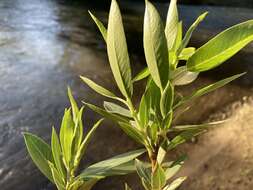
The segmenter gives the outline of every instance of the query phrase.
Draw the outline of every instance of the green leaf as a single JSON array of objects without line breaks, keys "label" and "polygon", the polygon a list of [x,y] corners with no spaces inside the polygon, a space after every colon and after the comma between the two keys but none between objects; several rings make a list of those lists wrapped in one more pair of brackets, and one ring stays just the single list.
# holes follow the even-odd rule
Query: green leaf
[{"label": "green leaf", "polygon": [[177,67],[178,61],[178,56],[177,51],[179,48],[182,42],[182,21],[180,21],[177,25],[177,32],[175,41],[172,48],[169,52],[169,62],[171,66],[172,71],[173,70]]},{"label": "green leaf", "polygon": [[81,145],[83,138],[83,125],[82,118],[84,107],[81,107],[81,108],[78,114],[77,123],[75,124],[74,135],[73,135],[74,137],[72,145],[72,154],[76,154],[78,150]]},{"label": "green leaf", "polygon": [[164,185],[165,187],[166,182],[166,178],[165,173],[162,167],[161,167],[158,163],[155,171],[152,175],[151,182],[152,180],[152,190],[159,190],[163,189]]},{"label": "green leaf", "polygon": [[72,158],[72,151],[71,153],[72,148],[72,144],[74,136],[74,129],[75,125],[73,120],[71,116],[71,110],[69,109],[65,111],[61,126],[60,133],[60,141],[62,149],[64,161],[64,163],[67,169],[69,169],[71,160]]},{"label": "green leaf", "polygon": [[196,20],[190,27],[186,33],[180,46],[178,50],[178,54],[180,54],[183,49],[186,48],[186,47],[188,44],[195,29],[196,29],[200,22],[202,22],[206,16],[207,16],[208,12],[204,12],[206,13],[201,14]]},{"label": "green leaf", "polygon": [[167,152],[166,151],[164,147],[162,146],[160,146],[158,152],[157,156],[157,160],[158,164],[162,164],[163,161],[165,157]]},{"label": "green leaf", "polygon": [[130,137],[137,142],[141,144],[145,145],[145,136],[135,127],[134,127],[127,123],[123,122],[120,122],[118,123],[120,128]]},{"label": "green leaf", "polygon": [[112,0],[109,16],[108,26],[107,41],[107,48],[110,65],[115,79],[118,86],[122,94],[127,98],[132,96],[133,90],[130,64],[125,35],[122,20],[121,14],[117,3],[116,0]]},{"label": "green leaf", "polygon": [[177,34],[174,45],[173,46],[172,51],[176,52],[179,48],[182,42],[183,31],[181,30],[183,30],[182,27],[182,21],[180,21],[177,26]]},{"label": "green leaf", "polygon": [[144,183],[145,181],[146,186],[151,187],[151,168],[146,166],[144,163],[137,159],[135,159],[135,165],[137,173],[142,180],[143,178]]},{"label": "green leaf", "polygon": [[189,84],[197,79],[199,73],[195,72],[192,72],[188,71],[186,66],[180,66],[182,67],[178,67],[175,71],[172,72],[171,76],[172,84],[176,86],[177,84],[177,86],[181,85],[185,85]]},{"label": "green leaf", "polygon": [[203,129],[207,129],[213,127],[217,127],[222,125],[228,120],[221,120],[223,121],[219,121],[202,124],[196,125],[183,125],[173,126],[170,130],[170,131],[177,132],[190,130]]},{"label": "green leaf", "polygon": [[144,19],[144,50],[147,63],[149,70],[150,73],[154,81],[159,88],[164,89],[168,81],[169,73],[168,52],[167,43],[165,35],[163,23],[155,7],[148,1],[146,1],[146,7]]},{"label": "green leaf", "polygon": [[176,174],[181,168],[184,163],[184,162],[187,158],[187,156],[185,155],[183,155],[178,158],[177,159],[177,160],[173,162],[168,164],[169,165],[168,168],[166,168],[165,172],[166,180],[168,180],[175,176]]},{"label": "green leaf", "polygon": [[123,100],[119,98],[113,93],[101,86],[97,84],[91,80],[85,77],[81,76],[80,78],[91,88],[96,92],[106,97],[114,99],[121,101]]},{"label": "green leaf", "polygon": [[89,11],[88,11],[91,17],[97,26],[103,37],[105,41],[106,43],[107,41],[107,30],[101,21],[96,17]]},{"label": "green leaf", "polygon": [[109,119],[115,122],[124,122],[128,123],[129,122],[129,118],[124,117],[116,114],[110,113],[103,109],[94,105],[84,102],[83,103],[95,112],[103,116],[104,117]]},{"label": "green leaf", "polygon": [[33,161],[40,171],[53,183],[54,183],[54,181],[52,175],[51,170],[48,164],[48,161],[53,162],[53,159],[52,152],[48,144],[46,143],[40,138],[32,134],[28,133],[24,133],[24,137],[26,146],[29,153]]},{"label": "green leaf", "polygon": [[167,114],[171,111],[172,111],[173,102],[174,98],[174,89],[170,82],[168,82],[168,83],[162,94],[160,102],[160,107],[163,118],[165,118]]},{"label": "green leaf", "polygon": [[169,145],[168,146],[168,150],[174,149],[177,146],[185,142],[202,133],[203,133],[204,130],[202,129],[198,129],[194,130],[184,131],[182,132],[171,140]]},{"label": "green leaf", "polygon": [[177,36],[178,22],[178,15],[177,4],[177,0],[171,0],[170,3],[169,9],[168,11],[166,24],[165,31],[166,36],[167,40],[167,45],[169,50],[171,50],[175,42]]},{"label": "green leaf", "polygon": [[181,177],[173,181],[170,185],[166,186],[163,190],[174,190],[180,186],[183,182],[184,181],[185,181],[187,177]]},{"label": "green leaf", "polygon": [[88,133],[84,139],[82,143],[75,156],[74,166],[78,166],[80,161],[85,153],[86,150],[89,143],[94,135],[96,130],[100,125],[104,119],[100,119],[100,120],[96,122],[92,128]]},{"label": "green leaf", "polygon": [[152,79],[147,86],[147,88],[141,100],[141,102],[139,108],[139,116],[141,124],[145,127],[148,123],[149,121],[153,121],[161,117],[160,108],[160,103],[161,95],[160,90],[156,85]]},{"label": "green leaf", "polygon": [[157,123],[153,122],[152,124],[147,126],[146,131],[146,132],[148,136],[151,140],[152,144],[155,144],[156,146],[157,142],[159,130],[159,127]]},{"label": "green leaf", "polygon": [[134,161],[132,160],[128,162],[112,168],[110,170],[106,171],[107,175],[108,176],[112,176],[125,175],[131,173],[135,171]]},{"label": "green leaf", "polygon": [[48,164],[49,164],[52,174],[55,184],[56,185],[58,190],[65,190],[65,184],[63,176],[61,176],[61,175],[57,169],[55,168],[54,164],[53,164],[49,162]]},{"label": "green leaf", "polygon": [[196,49],[197,48],[191,47],[187,47],[189,48],[184,48],[180,54],[178,58],[180,60],[185,60],[186,61],[195,53]]},{"label": "green leaf", "polygon": [[68,96],[71,104],[72,112],[73,117],[75,122],[77,122],[78,117],[79,109],[75,100],[73,96],[70,88],[68,86]]},{"label": "green leaf", "polygon": [[200,72],[208,70],[218,66],[231,57],[253,40],[253,19],[248,21],[244,22],[227,29],[215,37],[197,50],[191,57],[187,62],[187,66],[190,71],[195,71]]},{"label": "green leaf", "polygon": [[121,165],[129,162],[130,161],[143,154],[146,150],[142,149],[138,149],[140,150],[137,150],[125,153],[111,158],[97,163],[90,166],[83,171],[79,176],[79,178],[84,179],[98,177],[105,177],[109,175],[110,177],[110,171],[114,168]]},{"label": "green leaf", "polygon": [[132,118],[131,114],[129,110],[120,106],[116,104],[111,102],[106,102],[105,100],[104,105],[104,107],[106,111],[110,113],[117,114],[127,117]]},{"label": "green leaf", "polygon": [[57,169],[62,177],[63,178],[67,177],[66,176],[66,171],[63,164],[62,159],[62,152],[61,147],[58,136],[53,126],[52,130],[51,145],[52,149],[52,153],[55,165]]},{"label": "green leaf", "polygon": [[137,74],[133,80],[133,82],[136,82],[148,77],[150,74],[149,69],[148,71],[148,67],[144,68],[141,72]]},{"label": "green leaf", "polygon": [[206,94],[211,92],[219,88],[224,86],[225,85],[238,78],[245,74],[246,73],[241,73],[243,74],[238,74],[227,78],[219,81],[210,85],[207,86],[199,89],[197,90],[189,96],[183,97],[181,101],[180,101],[175,105],[173,109],[174,109],[183,104],[189,102],[189,101]]}]

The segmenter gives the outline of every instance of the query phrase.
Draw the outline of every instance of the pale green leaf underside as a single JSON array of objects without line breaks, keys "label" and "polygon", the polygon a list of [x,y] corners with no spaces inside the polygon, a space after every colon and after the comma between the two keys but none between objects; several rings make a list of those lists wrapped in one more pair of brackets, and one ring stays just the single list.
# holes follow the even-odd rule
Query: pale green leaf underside
[{"label": "pale green leaf underside", "polygon": [[139,149],[141,150],[137,150],[125,153],[111,158],[97,163],[90,166],[83,171],[79,176],[79,177],[84,179],[86,178],[98,176],[105,176],[109,175],[106,173],[116,167],[129,162],[142,154],[147,150],[143,149]]},{"label": "pale green leaf underside", "polygon": [[105,110],[109,112],[110,113],[112,113],[120,115],[127,117],[132,118],[131,114],[129,110],[121,106],[111,102],[106,102],[105,100],[104,105]]},{"label": "pale green leaf underside", "polygon": [[170,50],[173,46],[177,36],[178,22],[178,17],[177,4],[177,0],[171,0],[167,16],[167,18],[165,30],[165,34],[166,34],[168,50]]},{"label": "pale green leaf underside", "polygon": [[186,85],[191,83],[192,82],[197,79],[199,73],[197,72],[192,72],[188,71],[186,66],[180,66],[182,67],[178,67],[175,71],[172,72],[171,76],[172,84],[176,86],[182,85]]},{"label": "pale green leaf underside", "polygon": [[166,186],[163,190],[174,190],[178,188],[183,182],[184,181],[185,181],[187,177],[181,177],[173,181],[170,185]]},{"label": "pale green leaf underside", "polygon": [[168,79],[169,73],[168,52],[167,43],[165,35],[163,23],[155,7],[148,1],[146,1],[146,7],[144,19],[144,50],[147,63],[149,70],[150,73],[156,85],[162,89],[166,86]]},{"label": "pale green leaf underside", "polygon": [[114,76],[116,82],[122,94],[126,97],[131,97],[133,92],[130,63],[127,46],[124,30],[122,20],[121,14],[117,3],[116,0],[112,0],[109,17],[108,27],[107,38],[107,50],[110,64],[112,72]]}]

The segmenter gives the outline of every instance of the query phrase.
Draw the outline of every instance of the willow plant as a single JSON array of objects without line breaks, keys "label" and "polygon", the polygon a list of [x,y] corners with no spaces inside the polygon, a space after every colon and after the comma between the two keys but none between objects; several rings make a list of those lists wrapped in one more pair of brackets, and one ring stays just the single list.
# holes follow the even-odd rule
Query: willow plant
[{"label": "willow plant", "polygon": [[133,160],[134,159],[146,151],[142,149],[133,151],[113,157],[113,158],[96,163],[88,167],[77,175],[78,170],[80,170],[80,162],[85,154],[88,144],[97,128],[99,127],[103,119],[100,119],[87,134],[84,138],[82,118],[84,107],[79,109],[69,89],[68,93],[71,104],[71,108],[65,110],[65,111],[60,130],[60,138],[57,134],[56,131],[53,127],[52,130],[51,147],[44,141],[40,138],[32,134],[28,133],[24,133],[25,142],[29,153],[32,159],[40,171],[54,184],[55,184],[58,190],[89,190],[100,180],[108,176],[119,175],[123,175],[131,172],[135,170]]},{"label": "willow plant", "polygon": [[[144,48],[147,66],[144,70],[139,73],[136,77],[132,77],[129,55],[123,26],[121,13],[116,0],[112,0],[109,16],[107,29],[91,12],[90,14],[97,25],[107,45],[107,51],[110,65],[115,81],[122,96],[120,97],[89,79],[82,76],[81,79],[90,87],[98,93],[113,100],[112,102],[104,102],[104,108],[98,107],[94,105],[84,102],[87,106],[104,117],[108,118],[115,122],[124,132],[134,140],[145,147],[148,153],[150,164],[139,160],[135,161],[136,170],[142,182],[143,186],[146,190],[175,190],[187,177],[173,178],[182,165],[185,157],[181,156],[175,161],[167,162],[165,158],[166,154],[189,139],[200,134],[208,128],[223,123],[222,121],[197,125],[185,125],[179,126],[175,125],[173,121],[185,111],[189,102],[203,95],[211,92],[242,76],[244,73],[235,75],[195,90],[192,94],[185,96],[180,95],[175,86],[191,84],[198,77],[199,73],[215,68],[224,62],[253,40],[253,19],[231,27],[216,36],[198,49],[188,46],[192,34],[201,21],[206,17],[207,12],[200,15],[183,36],[182,27],[182,21],[179,20],[176,0],[171,0],[167,16],[166,25],[162,21],[157,10],[153,4],[146,0],[146,6],[144,20],[143,36]],[[133,102],[133,87],[136,82],[142,80],[146,80],[146,88],[136,107]],[[126,190],[131,188],[126,185]]]}]

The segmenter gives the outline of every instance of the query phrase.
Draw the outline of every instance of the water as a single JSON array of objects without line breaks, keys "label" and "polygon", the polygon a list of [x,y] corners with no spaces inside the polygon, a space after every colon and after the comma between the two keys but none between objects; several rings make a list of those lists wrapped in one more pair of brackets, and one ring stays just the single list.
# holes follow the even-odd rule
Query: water
[{"label": "water", "polygon": [[[74,93],[85,99],[89,99],[90,90],[81,85],[77,76],[82,73],[103,83],[110,82],[110,77],[105,77],[109,74],[109,70],[106,66],[106,59],[101,39],[93,36],[94,32],[89,29],[92,22],[88,17],[87,10],[67,7],[48,0],[2,0],[0,4],[0,73],[1,79],[0,94],[0,185],[2,190],[13,189],[33,189],[43,188],[47,183],[34,167],[27,155],[24,145],[22,135],[22,131],[30,131],[47,138],[53,124],[58,125],[65,106],[68,104],[66,94],[67,85],[69,85],[74,89]],[[102,80],[101,76],[106,78]]]},{"label": "water", "polygon": [[[19,190],[48,189],[54,189],[48,185],[48,181],[40,174],[28,156],[24,146],[22,132],[29,131],[43,137],[48,141],[52,125],[58,127],[65,107],[69,105],[66,95],[67,85],[71,86],[78,101],[83,100],[91,102],[101,102],[101,98],[80,82],[78,75],[84,75],[115,91],[107,59],[103,40],[97,33],[95,27],[88,15],[86,7],[74,7],[47,0],[0,0],[0,106],[0,184],[1,190],[8,190],[12,189]],[[135,145],[130,143],[127,137],[114,128],[105,127],[99,130],[96,143],[91,143],[90,150],[93,154],[88,155],[85,163],[92,162],[116,153],[122,152],[126,149],[130,149]],[[138,53],[142,52],[140,44],[136,44],[136,36],[128,32],[131,46]],[[136,32],[136,30],[131,29],[135,22],[140,22],[141,17],[126,17],[128,31]],[[182,9],[187,13],[182,17],[188,17],[192,20],[202,9],[195,9],[194,15],[187,8]],[[97,117],[89,111],[85,120],[88,127]],[[144,56],[135,55],[131,57],[135,64],[136,69]],[[242,57],[247,64],[251,61],[243,56],[238,56],[239,61]],[[251,85],[253,80],[248,80],[253,76],[249,74],[247,80]],[[206,110],[214,109],[214,105],[210,104]],[[96,13],[102,17],[106,15],[102,12]],[[239,93],[235,93],[232,99],[226,99],[232,101]],[[232,90],[224,92],[224,98]],[[208,38],[210,35],[202,35],[204,39]],[[108,139],[108,134],[116,137]],[[208,30],[212,28],[217,29],[208,25]],[[200,116],[196,114],[193,120]],[[215,105],[220,105],[219,100]],[[99,139],[107,139],[106,142]],[[239,94],[242,96],[247,92]],[[233,92],[239,88],[234,88]],[[124,150],[120,147],[124,146]]]}]

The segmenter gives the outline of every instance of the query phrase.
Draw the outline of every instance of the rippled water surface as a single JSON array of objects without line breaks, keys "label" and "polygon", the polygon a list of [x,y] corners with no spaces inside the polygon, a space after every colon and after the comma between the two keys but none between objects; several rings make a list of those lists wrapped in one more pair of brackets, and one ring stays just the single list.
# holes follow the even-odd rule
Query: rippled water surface
[{"label": "rippled water surface", "polygon": [[[82,85],[82,93],[78,77],[79,74],[84,74],[104,83],[106,83],[106,79],[101,79],[109,73],[103,47],[102,42],[96,39],[92,33],[91,29],[87,29],[92,23],[87,14],[87,9],[61,5],[49,0],[1,0],[0,6],[0,106],[0,186],[2,190],[17,189],[33,189],[45,186],[46,182],[34,168],[26,154],[22,137],[21,132],[28,130],[45,137],[49,135],[50,127],[54,124],[58,124],[62,113],[67,103],[66,92],[67,84],[73,88],[75,93],[84,98],[89,99],[90,91],[86,89]],[[105,77],[108,81],[111,77]]]}]

